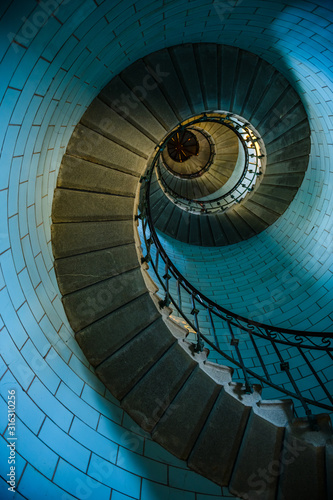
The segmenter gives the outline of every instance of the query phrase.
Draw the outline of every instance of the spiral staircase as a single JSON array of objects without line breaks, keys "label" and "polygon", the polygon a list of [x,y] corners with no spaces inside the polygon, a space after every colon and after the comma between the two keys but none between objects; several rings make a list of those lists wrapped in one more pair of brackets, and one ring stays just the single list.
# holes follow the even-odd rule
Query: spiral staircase
[{"label": "spiral staircase", "polygon": [[[299,97],[287,80],[265,61],[248,52],[227,46],[212,44],[195,44],[171,47],[152,54],[134,63],[113,79],[91,104],[73,133],[62,161],[54,197],[52,213],[52,239],[56,273],[64,307],[79,344],[98,376],[136,422],[160,444],[179,458],[187,460],[189,467],[222,486],[228,486],[231,493],[243,499],[327,499],[333,496],[333,447],[331,423],[328,414],[319,414],[312,421],[304,417],[295,419],[292,400],[265,400],[260,385],[254,384],[251,390],[239,381],[233,381],[233,369],[229,366],[210,363],[207,350],[195,349],[187,337],[187,331],[169,317],[171,311],[166,302],[162,308],[158,290],[150,278],[141,250],[134,216],[138,210],[142,180],[157,146],[179,123],[201,113],[221,110],[242,117],[257,130],[265,146],[265,167],[254,190],[223,214],[192,214],[181,208],[164,193],[156,171],[152,175],[150,201],[153,223],[166,234],[189,244],[212,246],[235,244],[263,231],[287,209],[303,179],[307,167],[310,144],[307,116]],[[164,180],[173,191],[188,198],[210,196],[228,182],[237,161],[239,147],[233,132],[223,130],[223,125],[206,124],[200,128],[212,137],[216,153],[208,170],[191,179],[182,178],[164,169]],[[186,175],[201,167],[192,157],[186,168]],[[143,93],[139,82],[150,80],[149,91]],[[164,152],[163,160],[176,168]]]}]

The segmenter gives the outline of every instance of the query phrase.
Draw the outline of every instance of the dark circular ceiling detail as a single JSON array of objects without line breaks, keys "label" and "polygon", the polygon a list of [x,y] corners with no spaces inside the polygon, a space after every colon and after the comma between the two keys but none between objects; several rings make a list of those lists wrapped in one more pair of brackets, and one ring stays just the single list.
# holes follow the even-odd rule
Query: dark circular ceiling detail
[{"label": "dark circular ceiling detail", "polygon": [[199,151],[199,144],[194,134],[188,130],[185,129],[183,132],[178,132],[171,138],[167,144],[167,147],[169,155],[174,161],[181,163],[186,161],[193,156],[197,156]]}]

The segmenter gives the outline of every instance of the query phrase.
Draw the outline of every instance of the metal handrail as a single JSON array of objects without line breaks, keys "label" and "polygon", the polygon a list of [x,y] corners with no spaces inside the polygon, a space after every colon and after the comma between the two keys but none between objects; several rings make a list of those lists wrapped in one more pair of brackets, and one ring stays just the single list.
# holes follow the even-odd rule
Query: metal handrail
[{"label": "metal handrail", "polygon": [[[209,200],[191,199],[174,191],[163,176],[161,166],[171,173],[173,173],[161,158],[156,165],[159,180],[163,186],[164,191],[174,203],[175,203],[181,208],[192,213],[208,214],[222,212],[226,210],[235,203],[239,203],[249,192],[253,190],[257,179],[261,174],[261,159],[265,156],[260,150],[260,141],[259,137],[255,136],[253,130],[249,128],[249,124],[241,121],[238,117],[235,119],[232,114],[212,112],[213,113],[204,113],[184,122],[180,123],[165,140],[165,145],[178,130],[183,130],[185,126],[190,128],[194,125],[204,122],[214,122],[222,124],[232,130],[236,134],[242,145],[245,155],[244,167],[238,180],[232,188],[222,195]],[[255,152],[250,155],[248,150],[251,144]],[[193,178],[184,174],[183,176],[172,174],[178,177]],[[215,156],[212,156],[209,167],[210,167]],[[201,175],[207,171],[206,166]],[[248,140],[244,138],[243,135],[248,136]],[[254,163],[249,163],[251,158]],[[255,141],[257,148],[253,145]],[[162,151],[166,148],[164,144]]]},{"label": "metal handrail", "polygon": [[[164,146],[164,140],[156,149],[156,153],[146,173],[140,180],[143,185],[140,198],[138,218],[141,222],[145,247],[147,254],[142,260],[151,266],[165,294],[160,303],[161,308],[172,304],[175,309],[195,333],[196,339],[192,349],[196,352],[200,352],[206,344],[226,360],[241,370],[243,380],[247,391],[252,391],[249,376],[279,391],[288,396],[299,400],[307,416],[311,419],[313,414],[309,406],[315,406],[328,411],[333,411],[333,398],[327,389],[321,373],[313,365],[310,358],[310,352],[316,352],[327,358],[329,363],[333,363],[333,333],[307,332],[272,326],[248,319],[224,308],[207,297],[192,285],[180,272],[167,255],[156,233],[150,211],[150,198],[149,194],[152,175]],[[323,394],[322,401],[317,401],[303,394],[292,366],[292,358],[286,356],[286,346],[296,349],[313,379],[321,389]],[[265,347],[270,346],[272,351],[276,356],[274,373],[270,373],[265,361],[265,354],[261,352],[261,342],[265,342]],[[243,344],[248,348],[252,346],[258,362],[258,369],[247,365]],[[203,332],[201,314],[203,310],[208,317],[211,325],[212,335],[214,342]],[[287,380],[286,386],[277,383],[273,378],[277,369],[286,374]],[[219,344],[216,330],[221,327],[229,344],[225,344],[223,349]],[[184,302],[191,305],[191,313],[184,313]],[[170,285],[173,281],[176,293],[174,294]],[[158,271],[162,264],[163,272]]]}]

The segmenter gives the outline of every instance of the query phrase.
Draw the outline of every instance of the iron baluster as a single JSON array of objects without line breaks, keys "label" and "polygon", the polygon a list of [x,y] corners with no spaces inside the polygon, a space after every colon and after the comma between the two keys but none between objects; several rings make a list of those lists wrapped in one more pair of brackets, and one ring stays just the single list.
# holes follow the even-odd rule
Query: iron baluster
[{"label": "iron baluster", "polygon": [[309,420],[311,425],[312,425],[312,413],[310,409],[302,395],[291,373],[289,366],[289,362],[285,361],[284,360],[278,348],[273,340],[271,342],[278,357],[280,362],[280,367],[281,371],[285,371],[302,405]]},{"label": "iron baluster", "polygon": [[214,339],[216,347],[220,348],[219,347],[218,338],[217,338],[215,326],[212,315],[212,312],[210,307],[207,308],[207,309],[210,321],[211,326],[212,328]]},{"label": "iron baluster", "polygon": [[234,346],[237,354],[238,359],[240,363],[243,373],[245,382],[245,386],[246,392],[250,393],[252,392],[252,388],[249,382],[248,374],[240,351],[239,344],[239,340],[235,336],[229,320],[227,318],[227,320],[229,331],[231,335],[231,345]]},{"label": "iron baluster", "polygon": [[180,282],[178,278],[177,281],[177,286],[178,302],[178,306],[180,310],[182,306],[181,293],[180,286]]},{"label": "iron baluster", "polygon": [[155,264],[156,273],[158,273],[158,269],[159,259],[160,251],[158,247],[156,247],[156,251]]},{"label": "iron baluster", "polygon": [[261,365],[268,381],[271,381],[271,378],[269,374],[265,364],[261,355],[258,347],[255,341],[251,332],[250,331],[248,332],[258,358]]},{"label": "iron baluster", "polygon": [[333,406],[333,398],[323,383],[318,374],[314,369],[312,365],[309,361],[302,348],[300,346],[298,349],[301,355],[307,364],[307,365],[310,369],[312,373],[321,387],[325,393],[327,397],[332,404]]},{"label": "iron baluster", "polygon": [[197,339],[197,344],[194,349],[194,352],[201,352],[203,349],[203,340],[202,340],[199,328],[198,317],[199,310],[196,308],[195,299],[193,294],[191,294],[191,298],[192,308],[191,314],[194,316],[195,327]]}]

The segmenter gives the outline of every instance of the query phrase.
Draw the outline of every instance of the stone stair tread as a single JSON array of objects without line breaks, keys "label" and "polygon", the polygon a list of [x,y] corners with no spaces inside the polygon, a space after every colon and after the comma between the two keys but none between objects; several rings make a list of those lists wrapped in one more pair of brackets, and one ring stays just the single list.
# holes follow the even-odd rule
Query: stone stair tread
[{"label": "stone stair tread", "polygon": [[155,147],[155,143],[137,128],[103,101],[97,97],[86,111],[81,120],[82,124],[91,129],[128,149],[141,155],[149,156]]},{"label": "stone stair tread", "polygon": [[197,61],[197,65],[199,72],[199,78],[202,82],[202,91],[204,95],[204,102],[206,106],[206,109],[218,109],[217,76],[217,46],[214,44],[194,44],[194,50]]},{"label": "stone stair tread", "polygon": [[234,84],[237,67],[237,62],[239,50],[235,50],[232,46],[223,45],[222,48],[222,53],[221,68],[229,68],[227,71],[221,69],[221,73],[220,78],[221,78],[220,101],[218,108],[219,109],[227,111],[232,111],[231,105],[233,100]]},{"label": "stone stair tread", "polygon": [[98,366],[96,373],[110,391],[118,400],[122,400],[135,385],[150,369],[171,346],[176,340],[171,334],[161,318],[158,318],[132,339]]},{"label": "stone stair tread", "polygon": [[199,78],[197,72],[192,70],[196,65],[192,44],[183,44],[185,45],[170,48],[177,63],[183,82],[183,87],[188,88],[188,94],[190,97],[191,103],[194,113],[201,113],[204,108],[203,98]]},{"label": "stone stair tread", "polygon": [[261,96],[259,105],[256,109],[254,114],[249,118],[254,127],[257,127],[267,115],[269,115],[271,109],[276,107],[287,87],[288,83],[286,79],[280,74],[276,72],[273,77],[264,95]]},{"label": "stone stair tread", "polygon": [[90,252],[74,256],[67,257],[55,260],[55,268],[60,292],[65,295],[130,270],[139,266],[136,250],[134,244],[129,244]]},{"label": "stone stair tread", "polygon": [[228,240],[222,226],[221,225],[219,221],[219,215],[212,215],[210,218],[210,224],[214,238],[215,247],[216,246],[223,246],[228,244]]},{"label": "stone stair tread", "polygon": [[108,358],[115,352],[137,335],[141,331],[160,317],[159,313],[150,297],[147,291],[144,294],[118,308],[106,316],[77,332],[75,337],[92,366],[96,367]]},{"label": "stone stair tread", "polygon": [[57,180],[57,187],[62,188],[90,191],[101,193],[128,196],[134,196],[137,185],[137,177],[125,173],[105,166],[90,162],[81,158],[70,156],[65,154],[61,164]]},{"label": "stone stair tread", "polygon": [[196,366],[196,362],[190,358],[186,352],[181,348],[177,342],[171,346],[171,347],[125,397],[122,401],[122,406],[141,427],[145,430],[151,432],[164,413],[167,412],[172,404],[174,398],[186,381],[190,374]]},{"label": "stone stair tread", "polygon": [[243,239],[247,239],[255,235],[256,233],[253,229],[246,221],[243,217],[241,217],[237,210],[238,206],[233,209],[234,210],[230,210],[226,213],[230,221],[237,230],[237,232],[241,235]]},{"label": "stone stair tread", "polygon": [[233,223],[229,218],[227,213],[222,213],[215,216],[218,218],[220,224],[223,228],[224,235],[225,235],[229,244],[232,244],[237,242],[241,240],[241,239],[237,230]]},{"label": "stone stair tread", "polygon": [[185,460],[189,455],[200,431],[204,424],[221,388],[208,376],[198,366],[192,373],[169,407],[167,411],[157,424],[152,435],[153,439],[179,458]]},{"label": "stone stair tread", "polygon": [[268,227],[268,224],[262,220],[243,205],[237,205],[233,210],[256,232],[254,233],[258,233],[262,231]]},{"label": "stone stair tread", "polygon": [[267,168],[267,172],[271,163],[275,164],[278,162],[282,162],[296,158],[302,157],[309,154],[311,145],[307,137],[297,142],[276,151],[270,153],[268,157]]},{"label": "stone stair tread", "polygon": [[191,110],[189,106],[181,84],[177,75],[173,62],[167,49],[165,49],[155,53],[151,54],[145,58],[145,63],[154,70],[159,67],[159,73],[166,74],[165,78],[161,78],[159,84],[163,89],[163,93],[167,95],[169,103],[172,103],[174,112],[177,116],[178,120],[182,121],[192,114]]},{"label": "stone stair tread", "polygon": [[318,430],[311,430],[309,423],[306,419],[298,419],[291,423],[287,426],[283,449],[281,455],[281,460],[282,464],[278,498],[286,498],[292,491],[296,491],[299,498],[318,500],[328,499],[326,491],[326,479],[331,480],[333,469],[331,470],[326,478],[325,463],[325,451],[326,443],[332,434],[332,428],[330,419],[328,415],[319,415],[315,418]]},{"label": "stone stair tread", "polygon": [[97,193],[60,188],[55,190],[53,202],[53,207],[52,211],[54,223],[65,222],[105,221],[110,220],[124,220],[132,219],[133,213],[134,197],[121,196],[115,195]]},{"label": "stone stair tread", "polygon": [[[160,141],[165,134],[165,130],[158,120],[157,120],[137,97],[133,93],[126,84],[122,81],[120,77],[116,76],[99,94],[99,98],[111,107],[115,109],[123,118],[129,121],[156,143]],[[122,99],[118,99],[120,95]]]},{"label": "stone stair tread", "polygon": [[267,156],[270,156],[271,154],[284,149],[300,141],[305,138],[309,137],[310,132],[309,125],[307,119],[303,119],[300,123],[298,123],[292,128],[288,130],[282,135],[278,137],[273,140],[268,144],[265,143],[266,146]]},{"label": "stone stair tread", "polygon": [[52,224],[51,228],[52,244],[53,254],[55,258],[61,258],[86,253],[92,251],[99,250],[111,247],[134,243],[133,226],[133,220],[119,221],[79,222]]},{"label": "stone stair tread", "polygon": [[234,396],[223,388],[196,443],[192,451],[188,461],[189,466],[194,470],[220,485],[224,486],[228,485],[249,416],[251,409],[250,403],[257,401],[251,397],[248,405],[244,404],[241,399]]},{"label": "stone stair tread", "polygon": [[214,239],[210,225],[210,216],[202,216],[199,218],[200,224],[201,245],[202,243],[206,246],[214,246]]},{"label": "stone stair tread", "polygon": [[237,75],[238,76],[235,90],[232,110],[233,112],[242,116],[242,111],[244,104],[246,98],[250,89],[251,83],[256,70],[259,58],[255,54],[249,53],[241,52],[239,56],[238,68]]},{"label": "stone stair tread", "polygon": [[248,200],[244,203],[244,207],[245,207],[255,215],[260,218],[263,222],[269,225],[273,224],[277,219],[280,215],[278,213],[274,212],[269,208],[263,206],[256,203],[254,198]]},{"label": "stone stair tread", "polygon": [[237,459],[234,465],[229,487],[231,493],[235,495],[243,496],[249,491],[249,487],[254,489],[258,498],[269,500],[275,499],[278,483],[279,474],[271,474],[267,482],[258,480],[258,475],[260,470],[266,471],[269,466],[274,463],[274,470],[279,469],[280,456],[284,435],[284,427],[292,418],[292,403],[288,402],[267,402],[264,404],[254,405],[248,421],[241,445],[239,449]]},{"label": "stone stair tread", "polygon": [[85,126],[80,123],[76,127],[66,150],[67,154],[85,159],[89,161],[120,170],[126,173],[132,174],[139,177],[145,169],[145,158],[133,152]]},{"label": "stone stair tread", "polygon": [[[267,167],[269,175],[278,174],[283,175],[296,172],[297,173],[303,172],[307,169],[306,163],[308,156],[302,156],[274,163],[270,161]],[[265,179],[261,182],[264,183]]]},{"label": "stone stair tread", "polygon": [[136,268],[93,284],[64,296],[62,300],[72,328],[76,332],[103,317],[130,301],[145,293],[146,289],[140,268]]},{"label": "stone stair tread", "polygon": [[177,238],[179,240],[186,243],[188,242],[189,232],[190,216],[191,215],[183,210],[182,216],[178,227]]},{"label": "stone stair tread", "polygon": [[[121,77],[143,103],[161,124],[167,132],[177,125],[178,120],[157,84],[149,84],[150,86],[149,92],[142,86],[137,88],[137,81],[143,82],[154,79],[142,60],[138,60],[131,65],[122,72]],[[158,77],[163,79],[161,75]],[[167,80],[167,76],[163,77]]]},{"label": "stone stair tread", "polygon": [[199,215],[191,214],[190,217],[189,232],[189,236],[188,241],[190,244],[199,245],[201,244],[200,223],[200,217]]}]

